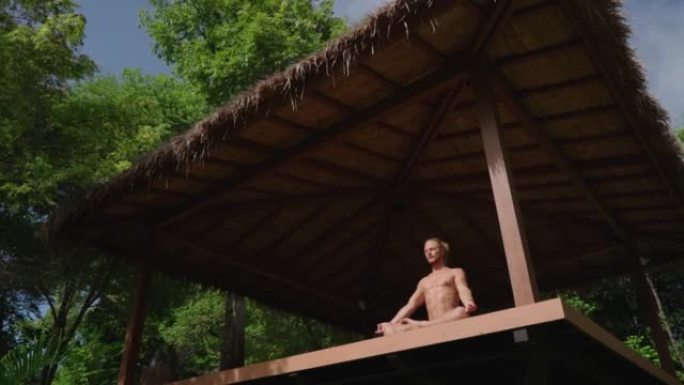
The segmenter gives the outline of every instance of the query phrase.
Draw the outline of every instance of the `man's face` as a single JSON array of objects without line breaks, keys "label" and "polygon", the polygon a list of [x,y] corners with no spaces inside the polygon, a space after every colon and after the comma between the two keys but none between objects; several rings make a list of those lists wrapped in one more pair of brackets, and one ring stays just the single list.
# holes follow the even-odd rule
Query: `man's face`
[{"label": "man's face", "polygon": [[433,264],[444,256],[444,250],[439,242],[435,240],[427,240],[424,246],[424,250],[425,256],[429,264]]}]

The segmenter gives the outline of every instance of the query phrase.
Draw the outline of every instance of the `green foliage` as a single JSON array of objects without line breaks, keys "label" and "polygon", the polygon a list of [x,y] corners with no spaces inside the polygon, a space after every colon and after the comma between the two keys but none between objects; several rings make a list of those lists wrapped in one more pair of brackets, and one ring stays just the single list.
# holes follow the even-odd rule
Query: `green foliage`
[{"label": "green foliage", "polygon": [[181,364],[183,371],[178,375],[197,374],[218,368],[224,305],[223,297],[220,292],[209,291],[205,293],[199,292],[189,298],[186,303],[173,309],[168,320],[159,325],[159,332],[163,341],[173,349],[177,362]]},{"label": "green foliage", "polygon": [[642,356],[660,366],[660,360],[659,360],[657,352],[651,342],[648,338],[642,335],[631,335],[624,340],[625,344],[634,350]]},{"label": "green foliage", "polygon": [[173,67],[176,73],[202,89],[213,106],[221,104],[262,77],[284,68],[289,64],[321,47],[329,40],[344,30],[344,20],[332,16],[332,0],[317,1],[307,0],[264,0],[260,1],[244,0],[150,0],[152,11],[141,13],[141,20],[155,41],[156,52]]},{"label": "green foliage", "polygon": [[314,320],[270,308],[256,302],[247,300],[247,316],[245,357],[247,364],[260,362],[320,349],[359,340],[361,336],[340,330]]},{"label": "green foliage", "polygon": [[30,379],[35,377],[46,367],[52,365],[58,365],[66,355],[68,348],[57,339],[46,334],[44,334],[34,339],[27,341],[14,347],[14,348],[0,358],[0,384],[7,385],[19,385]]},{"label": "green foliage", "polygon": [[[219,366],[219,352],[221,343],[225,308],[225,293],[213,290],[198,290],[187,298],[186,302],[172,309],[168,317],[158,321],[158,330],[162,343],[167,346],[176,366],[175,378],[183,378],[211,371]],[[357,335],[340,331],[334,328],[309,319],[272,309],[251,300],[246,299],[245,354],[246,364],[254,363],[337,345],[359,339]]]},{"label": "green foliage", "polygon": [[66,0],[5,0],[0,2],[0,200],[4,209],[16,212],[22,207],[44,208],[53,195],[49,179],[52,170],[45,148],[50,146],[52,138],[52,127],[49,114],[52,104],[63,96],[70,82],[91,74],[95,70],[94,62],[78,53],[84,34],[85,21],[83,17],[75,13],[73,3]]},{"label": "green foliage", "polygon": [[100,182],[128,168],[137,156],[153,149],[162,142],[187,129],[208,111],[203,97],[196,89],[166,75],[146,76],[135,70],[125,70],[119,80],[112,76],[97,78],[77,84],[53,109],[53,119],[56,137],[53,141],[56,169],[52,177],[56,186],[67,181],[83,185]]},{"label": "green foliage", "polygon": [[[572,291],[561,293],[561,297],[569,304],[578,309],[626,343],[626,344],[644,357],[659,365],[658,355],[649,337],[649,329],[643,322],[637,300],[633,282],[629,277],[618,277],[600,281],[579,291]],[[684,334],[684,298],[680,294],[684,288],[681,277],[684,272],[684,264],[680,263],[649,269],[651,278],[653,279],[666,316],[675,340],[675,346],[671,346],[675,362],[681,362],[684,345],[681,341]]]},{"label": "green foliage", "polygon": [[578,292],[574,291],[567,291],[559,295],[564,301],[566,303],[578,310],[587,316],[591,317],[598,308],[598,305],[582,297]]}]

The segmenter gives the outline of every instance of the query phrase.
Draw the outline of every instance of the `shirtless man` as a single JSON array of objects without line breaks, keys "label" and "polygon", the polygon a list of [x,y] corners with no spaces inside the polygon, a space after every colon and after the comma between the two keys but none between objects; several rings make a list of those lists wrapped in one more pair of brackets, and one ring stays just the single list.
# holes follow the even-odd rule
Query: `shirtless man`
[{"label": "shirtless man", "polygon": [[[465,272],[459,268],[448,268],[445,264],[445,259],[450,245],[438,238],[431,238],[425,241],[424,250],[425,256],[432,269],[431,273],[420,280],[416,290],[410,298],[407,304],[400,309],[391,321],[382,323],[377,325],[376,334],[385,335],[465,318],[471,313],[478,310],[466,281]],[[414,320],[408,317],[423,304],[427,307],[428,320]]]}]

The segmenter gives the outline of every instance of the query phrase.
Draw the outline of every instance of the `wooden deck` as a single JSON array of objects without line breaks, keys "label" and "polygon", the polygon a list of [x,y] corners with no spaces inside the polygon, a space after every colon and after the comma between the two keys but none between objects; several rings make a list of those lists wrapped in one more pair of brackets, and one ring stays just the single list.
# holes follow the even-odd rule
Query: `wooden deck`
[{"label": "wooden deck", "polygon": [[455,322],[390,336],[377,338],[201,376],[172,383],[176,385],[221,385],[239,383],[271,385],[291,384],[302,385],[320,385],[403,383],[421,385],[438,385],[455,382],[467,383],[576,384],[580,383],[621,384],[679,384],[678,381],[637,354],[609,333],[558,299],[554,299],[534,304],[486,314]]}]

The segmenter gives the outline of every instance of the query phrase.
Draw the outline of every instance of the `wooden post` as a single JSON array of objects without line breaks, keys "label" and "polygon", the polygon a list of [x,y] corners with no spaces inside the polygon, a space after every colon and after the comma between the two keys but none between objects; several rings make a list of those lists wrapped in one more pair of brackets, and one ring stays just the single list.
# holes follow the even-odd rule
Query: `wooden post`
[{"label": "wooden post", "polygon": [[118,380],[116,385],[131,385],[135,384],[134,377],[140,344],[145,315],[147,306],[148,295],[151,273],[151,269],[146,266],[141,267],[138,277],[132,312],[129,319],[127,329],[124,348],[122,356]]},{"label": "wooden post", "polygon": [[526,237],[521,219],[516,196],[510,181],[510,173],[505,152],[501,142],[499,117],[491,78],[483,66],[479,66],[473,73],[472,79],[477,113],[493,192],[513,294],[515,307],[535,303],[538,298],[535,276],[528,250]]},{"label": "wooden post", "polygon": [[230,369],[244,366],[245,327],[245,304],[243,296],[233,293],[225,293],[225,306],[223,339],[221,347],[220,362],[220,370]]},{"label": "wooden post", "polygon": [[676,377],[676,372],[673,360],[669,349],[667,337],[661,323],[658,312],[656,301],[648,283],[648,278],[644,267],[639,260],[638,256],[633,249],[628,251],[633,262],[633,270],[632,275],[636,289],[637,296],[642,316],[646,322],[650,330],[651,338],[652,339],[659,357],[662,368],[670,374]]}]

